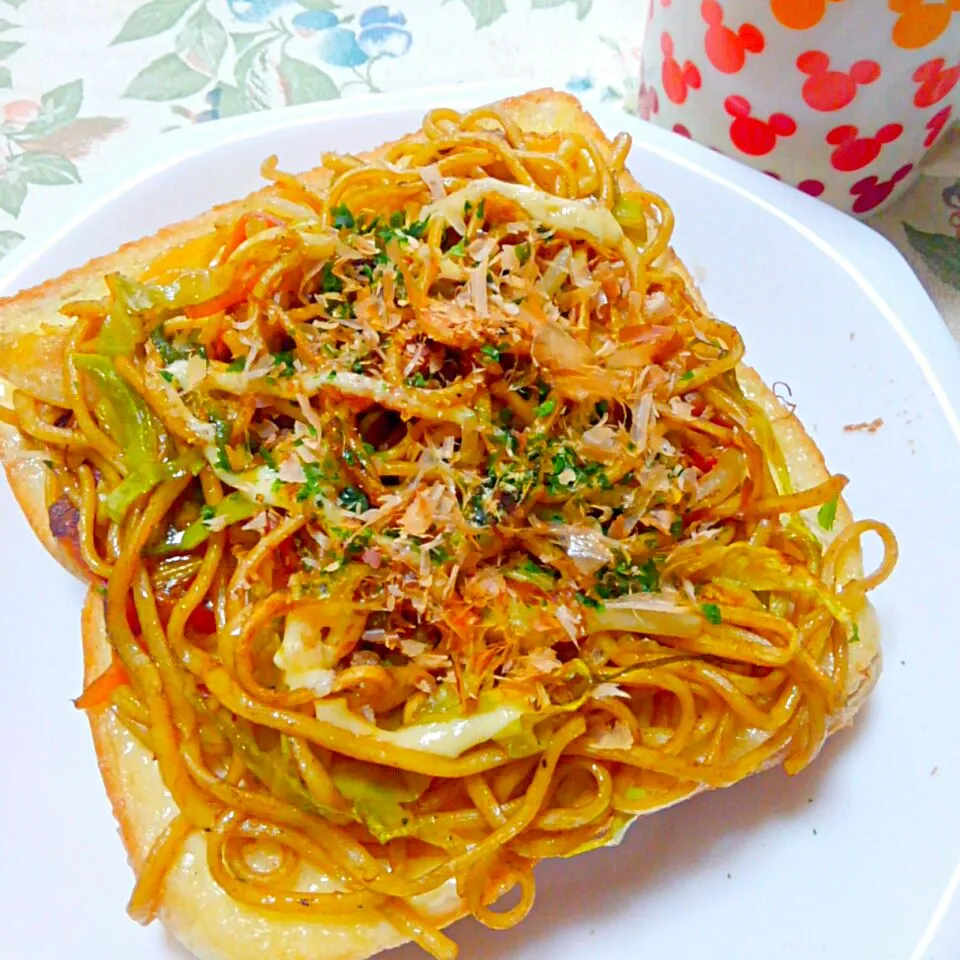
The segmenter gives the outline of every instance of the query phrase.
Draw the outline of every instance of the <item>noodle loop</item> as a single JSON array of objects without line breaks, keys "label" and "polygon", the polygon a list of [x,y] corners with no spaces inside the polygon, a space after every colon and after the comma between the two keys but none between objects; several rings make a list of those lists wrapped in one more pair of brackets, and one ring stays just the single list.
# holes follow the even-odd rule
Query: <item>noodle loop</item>
[{"label": "noodle loop", "polygon": [[[48,498],[57,530],[105,587],[106,623],[115,665],[85,693],[84,707],[110,709],[153,753],[179,813],[157,839],[140,874],[129,912],[148,923],[185,842],[202,842],[213,881],[244,906],[287,918],[384,918],[439,959],[456,956],[456,947],[410,899],[455,883],[469,912],[494,930],[517,924],[534,905],[534,864],[608,843],[635,816],[742,778],[781,758],[791,774],[814,758],[851,692],[859,629],[869,621],[865,594],[889,577],[898,553],[893,533],[877,521],[844,522],[841,475],[795,490],[770,417],[744,394],[737,376],[745,345],[736,329],[709,316],[671,263],[672,210],[662,198],[636,187],[624,171],[629,137],[604,145],[577,133],[531,133],[495,106],[462,114],[444,108],[427,114],[421,131],[369,159],[325,155],[323,175],[294,176],[264,164],[272,188],[248,202],[245,213],[133,278],[111,277],[105,302],[75,306],[62,378],[64,408],[19,390],[4,417],[49,458]],[[871,575],[858,570],[859,542],[867,532],[877,534],[884,556]],[[497,911],[496,900],[514,888],[519,902]]]}]

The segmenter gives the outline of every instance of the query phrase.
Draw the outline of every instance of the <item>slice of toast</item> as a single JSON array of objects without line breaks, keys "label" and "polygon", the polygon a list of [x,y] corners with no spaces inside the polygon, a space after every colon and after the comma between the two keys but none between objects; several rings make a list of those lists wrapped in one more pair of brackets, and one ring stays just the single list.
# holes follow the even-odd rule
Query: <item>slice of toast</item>
[{"label": "slice of toast", "polygon": [[[232,899],[213,881],[206,864],[204,837],[194,833],[166,877],[159,916],[178,940],[204,960],[358,960],[402,943],[403,935],[382,916],[357,914],[308,922],[263,914]],[[105,292],[103,276],[114,271],[136,276],[155,260],[204,236],[217,222],[234,219],[247,207],[255,207],[263,192],[169,228],[0,304],[0,374],[26,388],[56,390],[56,346],[69,322],[58,313],[64,301],[101,297]],[[151,756],[109,710],[89,712],[100,767],[134,870],[140,871],[153,842],[177,812]],[[796,488],[813,487],[829,477],[821,454],[797,419],[784,408],[753,371],[743,366],[738,373],[744,392],[767,413]],[[498,107],[525,132],[576,132],[588,137],[607,158],[612,145],[574,97],[546,89],[501,102]],[[49,532],[42,464],[24,455],[24,444],[11,428],[0,424],[0,452],[5,454],[8,479],[34,530],[56,558],[75,574],[83,572],[77,562]],[[877,678],[880,667],[879,634],[868,606],[859,624],[861,642],[852,648],[845,708],[828,720],[830,733],[850,722]],[[90,682],[110,664],[111,652],[105,634],[102,600],[92,590],[83,614],[85,681]],[[452,882],[415,900],[416,907],[442,927],[468,912]],[[681,277],[690,295],[700,302],[694,283],[678,258],[668,249],[657,266]],[[837,536],[853,519],[841,501],[830,537]],[[849,551],[841,580],[860,575],[860,555]],[[305,175],[320,186],[330,174],[321,168]],[[626,172],[620,176],[623,190],[636,189],[634,178]],[[367,156],[378,157],[387,149],[382,146]]]}]

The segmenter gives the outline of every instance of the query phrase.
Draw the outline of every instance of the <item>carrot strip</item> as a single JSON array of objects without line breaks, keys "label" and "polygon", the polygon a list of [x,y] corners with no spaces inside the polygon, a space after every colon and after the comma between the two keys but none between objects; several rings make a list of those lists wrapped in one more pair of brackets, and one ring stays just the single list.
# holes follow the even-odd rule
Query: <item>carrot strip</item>
[{"label": "carrot strip", "polygon": [[102,706],[107,703],[111,695],[117,688],[129,684],[129,677],[126,670],[120,660],[115,657],[110,666],[87,686],[81,695],[73,701],[76,708],[83,710],[93,709]]}]

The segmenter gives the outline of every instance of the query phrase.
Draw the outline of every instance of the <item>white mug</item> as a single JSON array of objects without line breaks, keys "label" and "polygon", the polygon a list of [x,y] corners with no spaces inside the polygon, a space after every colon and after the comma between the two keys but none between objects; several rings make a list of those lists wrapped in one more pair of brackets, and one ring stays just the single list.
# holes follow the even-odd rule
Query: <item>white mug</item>
[{"label": "white mug", "polygon": [[900,195],[918,175],[920,162],[960,113],[960,0],[653,0],[643,48],[638,109],[643,117],[730,155],[860,217],[874,213]]}]

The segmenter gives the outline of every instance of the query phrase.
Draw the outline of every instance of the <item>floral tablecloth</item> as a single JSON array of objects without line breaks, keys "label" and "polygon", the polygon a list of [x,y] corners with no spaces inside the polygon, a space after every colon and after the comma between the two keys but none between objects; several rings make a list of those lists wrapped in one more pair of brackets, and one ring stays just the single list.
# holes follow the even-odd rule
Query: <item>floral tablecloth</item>
[{"label": "floral tablecloth", "polygon": [[[628,111],[636,111],[640,47],[646,21],[646,0],[392,0],[390,6],[357,0],[0,0],[0,257],[30,234],[47,228],[70,187],[106,170],[133,147],[170,129],[242,113],[319,100],[433,84],[510,77],[549,78],[589,100],[617,101]],[[960,338],[960,129],[955,128],[927,163],[925,175],[903,199],[871,222],[906,254],[956,337]]]}]

